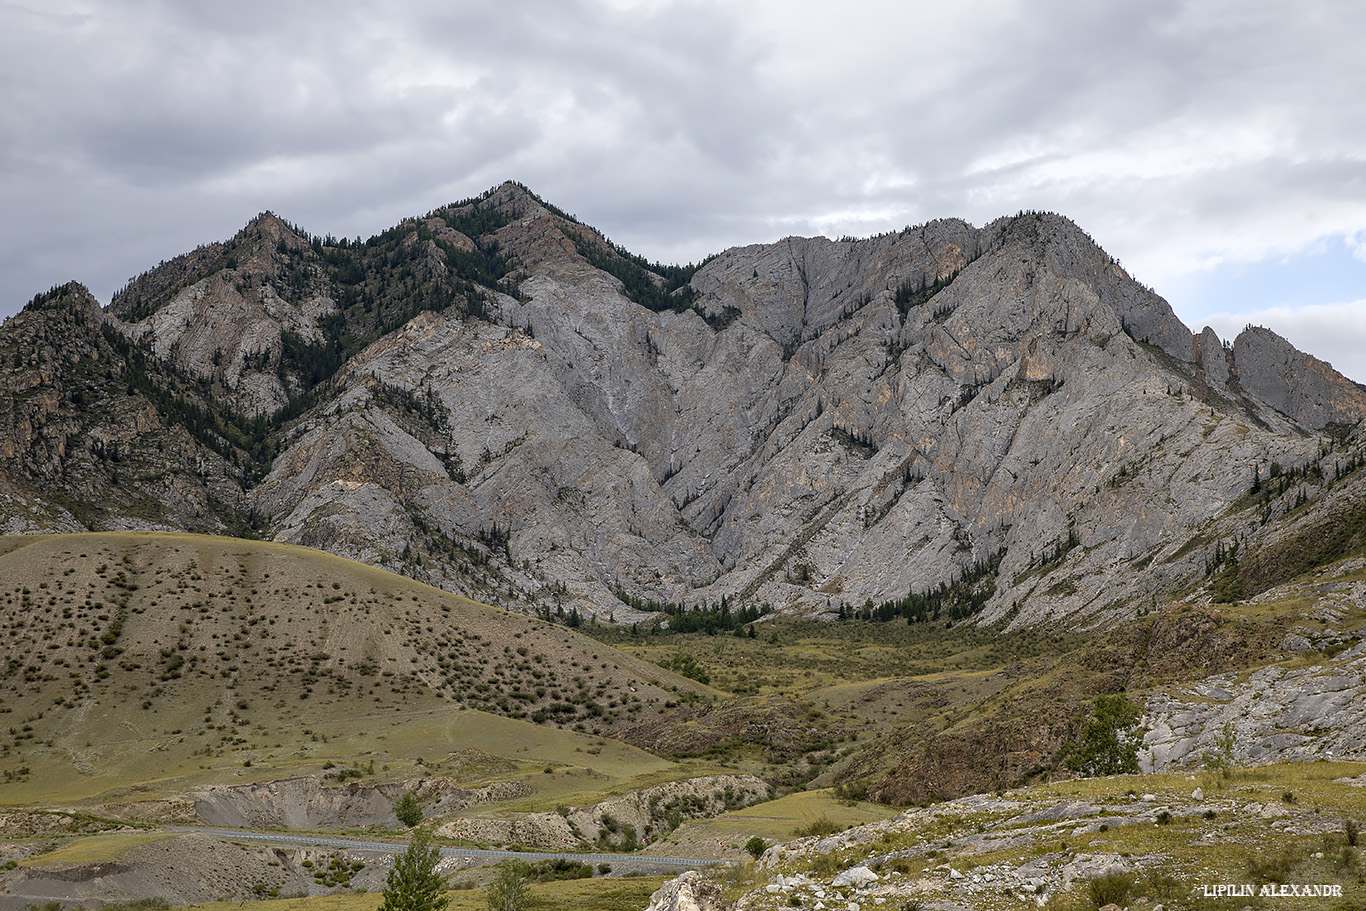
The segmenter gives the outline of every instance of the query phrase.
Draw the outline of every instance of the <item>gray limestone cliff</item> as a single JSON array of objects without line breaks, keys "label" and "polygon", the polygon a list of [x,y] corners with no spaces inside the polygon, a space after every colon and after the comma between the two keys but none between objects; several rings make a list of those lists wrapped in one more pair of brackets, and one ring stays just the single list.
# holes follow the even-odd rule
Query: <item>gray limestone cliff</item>
[{"label": "gray limestone cliff", "polygon": [[[217,422],[190,435],[228,465],[218,469],[217,511],[279,540],[330,549],[513,609],[587,612],[627,620],[643,602],[750,604],[827,617],[970,580],[935,611],[1023,625],[1061,616],[1083,626],[1137,613],[1201,580],[1220,541],[1260,533],[1241,518],[1254,479],[1321,457],[1320,428],[1354,424],[1366,410],[1363,390],[1263,329],[1243,333],[1229,351],[1210,329],[1194,337],[1160,297],[1138,284],[1070,220],[1026,213],[978,228],[949,219],[853,242],[804,237],[727,250],[692,272],[649,266],[511,183],[478,198],[412,219],[362,245],[306,237],[266,214],[225,245],[203,248],[135,281],[102,321],[168,377]],[[15,481],[16,506],[41,516],[33,489]]]},{"label": "gray limestone cliff", "polygon": [[1366,390],[1354,383],[1346,382],[1330,365],[1296,349],[1287,341],[1264,327],[1248,327],[1233,342],[1233,357],[1239,385],[1246,392],[1309,428],[1317,430],[1330,423],[1355,424],[1366,411]]}]

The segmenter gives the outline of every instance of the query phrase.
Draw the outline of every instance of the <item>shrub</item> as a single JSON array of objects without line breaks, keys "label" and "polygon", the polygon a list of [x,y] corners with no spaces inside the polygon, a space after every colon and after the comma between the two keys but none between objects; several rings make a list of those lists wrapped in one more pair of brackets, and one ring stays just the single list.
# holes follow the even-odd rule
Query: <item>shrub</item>
[{"label": "shrub", "polygon": [[380,911],[444,911],[448,903],[445,878],[436,871],[440,860],[440,852],[428,833],[419,830],[403,853],[397,857],[387,876]]},{"label": "shrub", "polygon": [[869,785],[865,782],[841,781],[836,784],[833,790],[836,797],[847,802],[860,802],[868,799]]},{"label": "shrub", "polygon": [[527,865],[514,861],[499,864],[497,875],[488,887],[486,895],[487,907],[492,911],[522,911],[531,907],[532,898],[529,890],[530,878]]},{"label": "shrub", "polygon": [[1168,902],[1184,893],[1184,887],[1183,882],[1171,874],[1159,869],[1154,868],[1149,870],[1146,875],[1149,894],[1164,902]]},{"label": "shrub", "polygon": [[768,847],[767,842],[761,836],[752,836],[744,845],[746,852],[756,859],[760,857]]},{"label": "shrub", "polygon": [[1203,753],[1202,759],[1206,768],[1219,773],[1220,779],[1226,779],[1234,764],[1234,756],[1236,745],[1236,732],[1232,720],[1225,722],[1220,734],[1215,737],[1215,750]]},{"label": "shrub", "polygon": [[1102,876],[1091,878],[1088,882],[1088,896],[1094,907],[1099,908],[1109,904],[1125,905],[1130,894],[1134,887],[1134,879],[1127,874],[1113,873]]},{"label": "shrub", "polygon": [[557,858],[526,865],[524,872],[534,882],[544,882],[590,878],[593,874],[593,869],[589,864],[562,858]]},{"label": "shrub", "polygon": [[821,816],[807,826],[799,828],[793,833],[797,837],[823,837],[836,834],[842,830],[840,826],[825,816]]},{"label": "shrub", "polygon": [[1263,853],[1250,855],[1247,860],[1247,869],[1250,876],[1258,882],[1286,883],[1290,878],[1293,870],[1298,864],[1301,858],[1289,847]]}]

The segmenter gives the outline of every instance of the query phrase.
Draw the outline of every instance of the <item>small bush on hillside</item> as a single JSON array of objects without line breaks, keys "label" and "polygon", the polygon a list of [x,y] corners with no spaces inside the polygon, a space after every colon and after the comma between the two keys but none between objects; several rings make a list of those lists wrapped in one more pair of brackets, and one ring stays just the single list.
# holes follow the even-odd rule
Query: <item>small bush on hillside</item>
[{"label": "small bush on hillside", "polygon": [[705,668],[698,664],[693,655],[686,653],[682,653],[660,662],[659,666],[704,684],[709,684],[711,679],[710,675]]},{"label": "small bush on hillside", "polygon": [[1216,736],[1214,743],[1214,750],[1203,753],[1201,757],[1206,768],[1218,773],[1221,781],[1227,779],[1234,764],[1234,756],[1236,744],[1236,733],[1232,720],[1225,722],[1220,734]]},{"label": "small bush on hillside", "polygon": [[1099,908],[1109,904],[1125,905],[1135,885],[1133,878],[1126,874],[1115,873],[1092,878],[1088,882],[1088,896],[1094,907]]},{"label": "small bush on hillside", "polygon": [[839,825],[825,816],[821,816],[808,825],[794,831],[794,837],[824,837],[839,833],[842,829]]},{"label": "small bush on hillside", "polygon": [[1146,875],[1147,887],[1147,894],[1163,902],[1171,901],[1184,893],[1185,887],[1181,880],[1163,870],[1154,868],[1149,870]]},{"label": "small bush on hillside", "polygon": [[1293,871],[1302,858],[1290,847],[1282,847],[1262,853],[1250,854],[1247,859],[1247,869],[1250,876],[1259,883],[1283,883],[1289,882]]},{"label": "small bush on hillside", "polygon": [[868,799],[869,786],[867,782],[853,781],[842,781],[835,784],[834,791],[835,797],[847,802],[860,802]]}]

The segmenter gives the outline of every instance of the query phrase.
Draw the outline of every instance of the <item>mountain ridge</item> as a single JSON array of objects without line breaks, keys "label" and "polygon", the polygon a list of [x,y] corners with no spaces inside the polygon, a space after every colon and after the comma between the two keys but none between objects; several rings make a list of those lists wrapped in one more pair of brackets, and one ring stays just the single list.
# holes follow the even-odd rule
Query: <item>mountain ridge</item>
[{"label": "mountain ridge", "polygon": [[[51,395],[68,374],[28,370],[9,387],[48,395],[15,399],[1,430],[10,530],[146,527],[255,531],[390,567],[458,592],[541,614],[574,605],[584,612],[649,620],[622,599],[695,604],[730,598],[806,614],[868,609],[960,580],[994,557],[995,570],[964,603],[986,621],[1093,623],[1126,616],[1209,585],[1206,568],[1220,548],[1266,536],[1238,516],[1251,486],[1277,468],[1356,458],[1366,391],[1266,330],[1250,328],[1227,346],[1209,329],[1193,335],[1157,294],[1138,284],[1070,220],[1027,212],[976,228],[953,218],[857,241],[797,238],[727,250],[694,267],[661,267],[638,258],[511,182],[359,242],[307,236],[266,212],[227,242],[203,247],[136,278],[104,311],[74,287],[36,301],[0,334],[0,347],[22,349],[55,300],[70,300],[103,378],[86,376],[81,401],[102,395],[119,427]],[[98,455],[113,437],[139,455],[117,462],[164,485],[135,509],[118,468]],[[32,415],[70,425],[36,450]],[[113,380],[139,405],[143,429],[129,431],[128,403],[107,395]],[[1330,469],[1317,475],[1310,500],[1351,479]],[[83,518],[72,502],[131,501]],[[1270,519],[1291,511],[1292,501],[1258,507]]]}]

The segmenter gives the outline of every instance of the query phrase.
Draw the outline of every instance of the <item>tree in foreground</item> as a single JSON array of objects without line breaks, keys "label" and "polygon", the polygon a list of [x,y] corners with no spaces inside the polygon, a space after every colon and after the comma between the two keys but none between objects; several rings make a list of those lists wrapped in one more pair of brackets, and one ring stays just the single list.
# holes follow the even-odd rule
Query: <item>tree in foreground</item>
[{"label": "tree in foreground", "polygon": [[445,911],[449,901],[446,879],[435,871],[440,859],[440,850],[433,842],[430,833],[418,829],[403,854],[398,856],[387,875],[383,898],[379,911]]},{"label": "tree in foreground", "polygon": [[533,907],[529,887],[531,880],[530,871],[525,863],[510,861],[499,865],[497,876],[490,882],[487,892],[487,904],[490,911],[524,911]]}]

